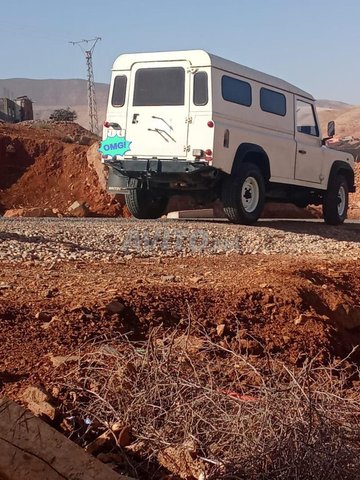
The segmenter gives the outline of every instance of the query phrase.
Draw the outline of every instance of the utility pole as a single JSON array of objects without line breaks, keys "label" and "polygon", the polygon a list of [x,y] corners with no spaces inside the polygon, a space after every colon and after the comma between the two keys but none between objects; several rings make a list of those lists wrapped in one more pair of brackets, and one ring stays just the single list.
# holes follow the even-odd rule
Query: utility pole
[{"label": "utility pole", "polygon": [[[96,45],[99,40],[101,40],[101,37],[97,37],[93,39],[86,39],[79,41],[69,41],[73,46],[78,45],[82,51],[85,55],[87,68],[87,79],[88,101],[88,107],[89,125],[90,131],[96,134],[99,134],[98,120],[96,99],[94,78],[92,57]],[[83,46],[84,42],[88,45],[90,43],[92,44],[90,50],[89,48],[85,49]]]}]

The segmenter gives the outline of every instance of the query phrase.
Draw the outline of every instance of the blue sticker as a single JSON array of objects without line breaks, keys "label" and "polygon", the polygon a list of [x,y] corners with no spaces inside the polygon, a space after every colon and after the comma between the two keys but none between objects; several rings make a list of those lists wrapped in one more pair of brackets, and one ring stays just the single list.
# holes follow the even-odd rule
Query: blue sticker
[{"label": "blue sticker", "polygon": [[130,149],[131,141],[127,141],[124,136],[120,137],[117,133],[114,137],[108,137],[100,143],[101,145],[98,151],[105,155],[116,156],[114,155],[124,156]]}]

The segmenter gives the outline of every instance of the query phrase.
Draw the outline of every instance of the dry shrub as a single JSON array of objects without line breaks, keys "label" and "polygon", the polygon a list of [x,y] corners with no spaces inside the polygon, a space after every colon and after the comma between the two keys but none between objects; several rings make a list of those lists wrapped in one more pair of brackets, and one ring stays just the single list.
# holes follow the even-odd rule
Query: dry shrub
[{"label": "dry shrub", "polygon": [[183,478],[230,479],[359,479],[360,463],[360,402],[359,389],[350,388],[349,376],[354,377],[354,368],[344,361],[329,367],[318,366],[315,359],[300,368],[290,368],[273,358],[259,359],[241,355],[229,348],[212,343],[206,336],[200,340],[189,335],[178,336],[177,331],[164,335],[155,329],[146,343],[130,342],[125,337],[115,342],[97,345],[92,352],[84,355],[73,375],[83,415],[90,416],[108,427],[117,422],[131,426],[135,441],[131,448],[149,461],[156,461]]}]

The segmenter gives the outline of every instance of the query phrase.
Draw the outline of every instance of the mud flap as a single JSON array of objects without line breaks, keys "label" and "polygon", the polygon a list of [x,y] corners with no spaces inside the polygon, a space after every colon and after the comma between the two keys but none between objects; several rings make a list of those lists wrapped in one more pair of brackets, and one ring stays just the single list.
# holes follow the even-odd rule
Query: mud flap
[{"label": "mud flap", "polygon": [[123,175],[117,172],[112,168],[110,167],[109,169],[107,186],[107,190],[109,193],[116,194],[128,194],[131,189],[128,185],[129,181],[129,177]]}]

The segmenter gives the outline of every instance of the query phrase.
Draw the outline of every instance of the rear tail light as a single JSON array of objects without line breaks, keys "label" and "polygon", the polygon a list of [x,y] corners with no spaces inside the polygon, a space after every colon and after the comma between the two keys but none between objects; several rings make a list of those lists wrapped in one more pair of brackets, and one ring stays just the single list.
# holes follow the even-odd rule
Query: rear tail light
[{"label": "rear tail light", "polygon": [[211,120],[207,122],[207,124],[209,128],[213,128],[214,126],[214,122]]},{"label": "rear tail light", "polygon": [[110,127],[110,123],[108,121],[104,121],[103,125],[105,128],[109,128]]},{"label": "rear tail light", "polygon": [[212,156],[212,150],[211,149],[207,149],[206,151],[205,149],[205,155],[208,156]]}]

